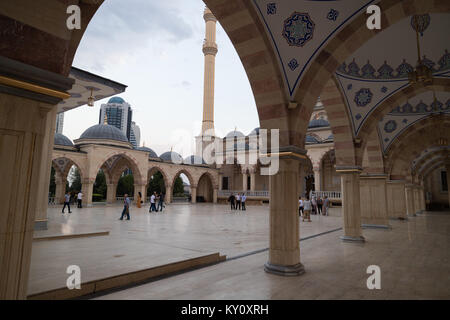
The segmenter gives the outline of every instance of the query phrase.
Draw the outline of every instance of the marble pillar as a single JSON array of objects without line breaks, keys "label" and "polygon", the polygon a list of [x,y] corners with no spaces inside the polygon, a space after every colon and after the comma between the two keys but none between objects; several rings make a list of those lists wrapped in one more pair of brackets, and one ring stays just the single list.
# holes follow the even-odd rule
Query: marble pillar
[{"label": "marble pillar", "polygon": [[381,228],[388,229],[390,228],[389,223],[387,199],[386,175],[365,174],[360,176],[360,193],[361,215],[361,222],[363,227],[370,228]]},{"label": "marble pillar", "polygon": [[191,203],[196,203],[197,191],[197,186],[192,186],[192,184],[190,188],[191,192]]},{"label": "marble pillar", "polygon": [[411,217],[411,216],[415,216],[414,205],[414,198],[413,185],[411,184],[405,184],[405,193],[406,209],[407,215]]},{"label": "marble pillar", "polygon": [[360,170],[356,169],[346,169],[341,171],[337,170],[341,175],[341,186],[342,208],[342,213],[344,221],[344,235],[340,237],[344,241],[349,241],[364,242],[365,240],[362,235],[361,224],[360,186]]},{"label": "marble pillar", "polygon": [[419,187],[418,185],[414,185],[413,188],[414,207],[414,211],[416,214],[420,214],[421,213],[420,202],[419,191]]},{"label": "marble pillar", "polygon": [[314,181],[315,191],[325,191],[320,189],[323,187],[321,185],[321,174],[320,169],[319,167],[315,167],[314,169],[313,167],[314,177]]},{"label": "marble pillar", "polygon": [[255,172],[251,172],[250,175],[250,189],[251,191],[255,191],[256,189],[256,176]]},{"label": "marble pillar", "polygon": [[172,201],[172,196],[173,198],[172,191],[172,186],[166,186],[165,203],[170,204]]},{"label": "marble pillar", "polygon": [[405,184],[404,180],[387,180],[387,198],[388,214],[389,218],[396,219],[407,219],[406,199],[405,192]]},{"label": "marble pillar", "polygon": [[55,187],[56,185],[55,192],[55,204],[60,204],[64,203],[64,199],[66,184],[66,180],[64,180],[56,174],[55,175]]},{"label": "marble pillar", "polygon": [[93,188],[94,182],[86,181],[84,182],[82,182],[82,187],[83,201],[83,205],[87,207],[92,207],[93,197]]},{"label": "marble pillar", "polygon": [[51,169],[52,163],[52,154],[54,142],[55,129],[56,125],[56,108],[54,108],[46,114],[46,119],[45,130],[45,134],[43,142],[43,149],[41,162],[41,166],[39,171],[41,176],[40,179],[45,184],[41,186],[38,191],[39,194],[38,199],[38,203],[35,220],[35,230],[47,230],[47,218],[48,200],[50,180]]},{"label": "marble pillar", "polygon": [[247,191],[248,187],[248,183],[247,185],[248,179],[248,174],[246,173],[242,173],[242,191]]},{"label": "marble pillar", "polygon": [[113,204],[116,202],[116,198],[117,184],[107,184],[107,204]]},{"label": "marble pillar", "polygon": [[215,188],[213,190],[213,203],[217,203],[218,201],[218,190],[219,189]]},{"label": "marble pillar", "polygon": [[220,172],[218,176],[219,190],[223,190],[223,174],[221,173]]},{"label": "marble pillar", "polygon": [[304,273],[304,268],[300,261],[299,234],[298,199],[298,186],[299,160],[288,158],[281,158],[279,161],[279,172],[269,177],[270,201],[270,237],[269,260],[265,265],[265,271],[276,274],[290,276]]}]

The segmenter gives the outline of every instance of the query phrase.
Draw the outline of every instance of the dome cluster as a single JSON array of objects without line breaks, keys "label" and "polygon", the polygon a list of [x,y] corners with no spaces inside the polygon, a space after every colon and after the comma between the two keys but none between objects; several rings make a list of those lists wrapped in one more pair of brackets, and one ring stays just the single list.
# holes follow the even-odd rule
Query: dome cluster
[{"label": "dome cluster", "polygon": [[73,147],[74,145],[72,141],[66,136],[62,134],[58,133],[55,133],[54,138],[54,145],[56,146],[60,146]]},{"label": "dome cluster", "polygon": [[89,128],[83,132],[79,139],[83,139],[96,140],[100,139],[109,140],[114,140],[122,142],[129,142],[125,134],[120,130],[114,126],[105,124],[99,124],[93,126]]}]

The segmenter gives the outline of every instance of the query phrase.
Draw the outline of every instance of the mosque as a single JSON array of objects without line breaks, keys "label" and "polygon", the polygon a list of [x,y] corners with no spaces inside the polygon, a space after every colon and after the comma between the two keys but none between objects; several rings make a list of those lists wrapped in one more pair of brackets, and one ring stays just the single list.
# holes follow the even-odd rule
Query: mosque
[{"label": "mosque", "polygon": [[[429,219],[442,219],[448,215],[450,168],[450,96],[449,92],[450,60],[448,35],[450,2],[441,1],[409,0],[382,0],[373,2],[382,8],[382,30],[368,30],[366,8],[373,1],[335,1],[324,4],[314,1],[277,1],[205,0],[206,34],[203,49],[205,63],[202,131],[196,139],[198,150],[217,140],[227,149],[226,140],[233,139],[233,153],[249,156],[259,150],[249,142],[262,129],[278,129],[280,149],[274,156],[279,157],[279,171],[268,177],[260,174],[261,162],[252,165],[236,162],[209,166],[197,153],[184,159],[174,149],[158,155],[149,147],[134,147],[119,129],[104,122],[87,128],[79,138],[73,141],[55,131],[56,114],[109,97],[115,98],[127,89],[125,85],[73,67],[72,61],[87,24],[80,30],[69,31],[63,25],[65,11],[60,14],[61,2],[47,2],[42,9],[35,1],[22,0],[26,7],[0,3],[0,23],[12,32],[3,33],[0,49],[0,165],[2,212],[0,216],[0,299],[25,299],[34,230],[47,228],[48,189],[51,166],[56,170],[56,197],[61,202],[68,173],[73,164],[78,168],[87,205],[91,205],[94,181],[99,170],[104,171],[107,182],[107,203],[117,202],[117,181],[125,170],[130,169],[134,177],[134,193],[147,194],[149,181],[156,172],[163,174],[168,203],[171,202],[173,182],[181,174],[188,176],[193,203],[200,198],[207,202],[225,203],[230,193],[247,192],[249,205],[269,204],[269,246],[264,269],[268,274],[280,276],[306,276],[299,241],[298,197],[310,195],[329,196],[334,206],[341,207],[342,223],[341,235],[335,239],[346,246],[360,245],[357,250],[375,250],[372,244],[389,235],[377,237],[368,231],[372,229],[400,236],[396,227],[407,223],[409,240],[419,235],[412,223],[425,216]],[[221,138],[214,135],[214,67],[217,48],[215,31],[217,20],[227,33],[241,60],[248,77],[257,106],[260,126],[248,134],[235,130]],[[78,0],[86,21],[91,20],[102,1]],[[421,248],[427,251],[440,250],[433,241],[423,241]],[[429,214],[430,210],[448,210],[438,217]],[[440,241],[448,245],[448,229],[444,233]],[[35,10],[46,12],[46,18],[35,17]],[[435,222],[428,223],[421,230],[437,227]],[[436,266],[445,268],[446,258]]]}]

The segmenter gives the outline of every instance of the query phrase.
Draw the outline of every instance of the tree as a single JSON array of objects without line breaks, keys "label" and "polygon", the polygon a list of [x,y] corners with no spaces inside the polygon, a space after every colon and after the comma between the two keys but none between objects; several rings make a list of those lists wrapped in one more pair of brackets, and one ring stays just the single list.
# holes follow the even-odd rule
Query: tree
[{"label": "tree", "polygon": [[117,195],[119,196],[123,196],[124,194],[128,194],[129,196],[133,196],[134,192],[134,179],[133,175],[129,174],[131,175],[124,175],[119,179],[117,189]]},{"label": "tree", "polygon": [[103,170],[100,169],[97,174],[96,179],[94,183],[93,190],[93,194],[100,195],[102,199],[106,199],[107,189],[106,178],[104,173]]},{"label": "tree", "polygon": [[175,180],[173,190],[173,194],[177,196],[184,196],[184,187],[182,178],[179,175]]},{"label": "tree", "polygon": [[150,196],[154,192],[161,193],[161,192],[165,193],[165,184],[163,175],[158,171],[151,177],[149,184],[149,186],[147,190],[147,196]]}]

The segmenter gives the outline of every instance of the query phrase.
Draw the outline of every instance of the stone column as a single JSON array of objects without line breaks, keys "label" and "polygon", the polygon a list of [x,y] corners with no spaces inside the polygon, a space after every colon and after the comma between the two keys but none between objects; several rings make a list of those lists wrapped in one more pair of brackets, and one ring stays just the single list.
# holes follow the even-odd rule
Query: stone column
[{"label": "stone column", "polygon": [[66,181],[61,179],[60,177],[59,179],[55,173],[55,186],[56,184],[55,193],[55,204],[61,204],[64,202],[64,198],[66,183]]},{"label": "stone column", "polygon": [[40,180],[44,182],[44,183],[38,190],[39,195],[35,221],[35,230],[47,230],[47,219],[48,199],[52,159],[56,121],[56,108],[54,108],[46,114],[45,134],[43,142],[43,150],[40,169],[39,171],[41,176]]},{"label": "stone column", "polygon": [[424,186],[422,185],[421,184],[419,191],[420,204],[421,208],[422,211],[426,211],[425,196]]},{"label": "stone column", "polygon": [[299,234],[298,199],[298,182],[299,160],[295,158],[279,158],[279,172],[269,177],[270,203],[270,237],[269,260],[265,265],[265,271],[271,273],[289,276],[304,274],[304,267],[300,261]]},{"label": "stone column", "polygon": [[191,192],[191,203],[196,203],[197,190],[197,186],[192,186],[192,184],[190,188]]},{"label": "stone column", "polygon": [[113,204],[116,202],[116,198],[117,184],[107,184],[107,204]]},{"label": "stone column", "polygon": [[388,215],[389,217],[395,219],[407,219],[407,214],[405,192],[405,184],[404,180],[387,180],[387,193]]},{"label": "stone column", "polygon": [[213,203],[217,203],[218,201],[218,188],[214,188],[213,191]]},{"label": "stone column", "polygon": [[254,171],[250,173],[250,189],[251,191],[255,191],[256,189],[256,175]]},{"label": "stone column", "polygon": [[219,173],[218,178],[219,182],[218,180],[219,186],[219,190],[223,190],[223,183],[222,185],[223,181],[222,177],[223,179],[223,174],[221,173]]},{"label": "stone column", "polygon": [[406,211],[408,216],[415,216],[414,205],[414,200],[413,185],[411,184],[406,184],[405,187],[405,193],[406,207]]},{"label": "stone column", "polygon": [[368,228],[380,228],[389,229],[387,198],[386,182],[387,176],[383,174],[366,174],[360,176],[360,192],[361,218],[362,226]]},{"label": "stone column", "polygon": [[450,163],[446,164],[445,163],[446,172],[447,182],[448,192],[448,196],[449,200],[448,198],[449,205],[450,207]]},{"label": "stone column", "polygon": [[324,191],[326,190],[321,190],[322,186],[321,185],[321,176],[320,167],[315,167],[313,168],[314,176],[314,181],[315,191]]},{"label": "stone column", "polygon": [[165,199],[165,203],[170,204],[172,201],[172,186],[166,186],[166,192]]},{"label": "stone column", "polygon": [[247,191],[248,187],[248,183],[247,185],[248,179],[248,173],[247,175],[244,171],[242,174],[243,183],[242,184],[243,188],[242,186],[242,191]]},{"label": "stone column", "polygon": [[349,241],[364,242],[365,240],[362,235],[361,226],[361,217],[360,194],[360,168],[351,168],[341,169],[337,168],[337,172],[341,174],[341,186],[342,208],[342,213],[344,221],[344,235],[340,238],[345,241]]},{"label": "stone column", "polygon": [[92,207],[93,189],[94,182],[88,181],[85,180],[82,184],[82,190],[83,198],[82,203],[83,201],[83,206],[90,207]]},{"label": "stone column", "polygon": [[413,191],[414,207],[414,211],[417,215],[417,213],[421,213],[420,205],[419,192],[419,187],[418,185],[414,185],[413,187]]}]

